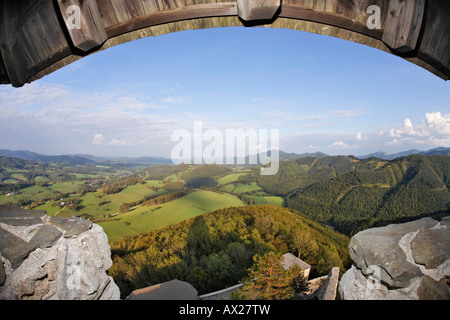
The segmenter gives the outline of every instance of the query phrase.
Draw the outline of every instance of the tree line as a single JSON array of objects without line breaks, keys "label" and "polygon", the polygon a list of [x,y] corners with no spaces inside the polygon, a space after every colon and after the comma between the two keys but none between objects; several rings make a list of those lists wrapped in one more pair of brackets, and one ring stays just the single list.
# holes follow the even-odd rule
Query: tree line
[{"label": "tree line", "polygon": [[136,185],[137,183],[144,184],[145,184],[145,181],[139,178],[135,177],[130,177],[132,178],[127,178],[118,182],[103,187],[102,191],[103,193],[108,195],[117,193],[132,185]]}]

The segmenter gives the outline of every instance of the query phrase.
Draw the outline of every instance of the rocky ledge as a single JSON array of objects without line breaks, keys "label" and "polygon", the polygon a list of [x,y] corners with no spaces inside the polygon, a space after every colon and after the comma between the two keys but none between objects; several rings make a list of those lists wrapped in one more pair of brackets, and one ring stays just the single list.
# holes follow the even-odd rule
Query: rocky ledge
[{"label": "rocky ledge", "polygon": [[66,218],[46,215],[45,211],[27,210],[9,205],[0,205],[0,300],[13,299],[60,299],[65,300],[79,299],[83,300],[98,299],[120,299],[119,289],[112,278],[105,273],[112,265],[111,254],[107,237],[102,228],[80,217],[74,217]]},{"label": "rocky ledge", "polygon": [[349,300],[449,300],[450,296],[450,217],[444,217],[440,222],[430,218],[425,218],[411,222],[400,224],[394,224],[383,227],[370,229],[357,233],[351,240],[349,247],[350,254],[354,264],[342,277],[339,286],[339,291],[342,299]]}]

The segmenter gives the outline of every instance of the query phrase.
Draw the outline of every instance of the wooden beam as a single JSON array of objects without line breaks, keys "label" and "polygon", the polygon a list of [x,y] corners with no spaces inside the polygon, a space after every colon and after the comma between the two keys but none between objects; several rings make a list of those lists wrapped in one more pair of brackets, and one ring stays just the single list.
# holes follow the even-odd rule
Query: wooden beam
[{"label": "wooden beam", "polygon": [[101,20],[100,14],[95,0],[58,0],[59,8],[64,20],[74,46],[84,51],[88,51],[103,44],[106,41],[107,37],[105,29]]},{"label": "wooden beam", "polygon": [[4,0],[0,5],[0,46],[1,54],[6,72],[11,83],[15,87],[23,86],[28,80],[33,75],[68,55],[69,51],[69,47],[58,19],[53,2],[45,0],[34,0],[8,1]]},{"label": "wooden beam", "polygon": [[383,30],[371,29],[368,28],[366,23],[361,23],[342,15],[332,14],[322,11],[318,11],[310,9],[297,5],[289,5],[283,3],[278,17],[302,20],[320,23],[333,26],[355,32],[360,33],[378,40],[381,40],[383,35]]},{"label": "wooden beam", "polygon": [[233,16],[237,15],[237,8],[235,3],[224,2],[226,3],[212,3],[214,4],[207,3],[187,6],[167,11],[156,12],[148,15],[138,17],[106,28],[108,39],[131,31],[129,25],[133,26],[133,30],[135,30],[152,26],[173,22],[199,18],[217,17],[228,16]]},{"label": "wooden beam", "polygon": [[237,0],[238,16],[242,19],[246,21],[265,20],[269,20],[273,19],[276,13],[279,9],[281,4],[281,0]]},{"label": "wooden beam", "polygon": [[450,5],[450,1],[434,0],[429,0],[427,4],[426,16],[424,20],[421,40],[417,50],[417,57],[422,60],[430,64],[441,72],[447,75],[447,81],[450,76]]},{"label": "wooden beam", "polygon": [[4,66],[3,59],[1,55],[1,50],[0,53],[0,84],[9,84],[10,82],[10,81],[7,74],[6,68]]},{"label": "wooden beam", "polygon": [[425,10],[425,0],[391,0],[389,6],[389,11],[385,27],[383,38],[383,42],[392,49],[403,53],[412,51],[416,49],[417,43],[421,29]]}]

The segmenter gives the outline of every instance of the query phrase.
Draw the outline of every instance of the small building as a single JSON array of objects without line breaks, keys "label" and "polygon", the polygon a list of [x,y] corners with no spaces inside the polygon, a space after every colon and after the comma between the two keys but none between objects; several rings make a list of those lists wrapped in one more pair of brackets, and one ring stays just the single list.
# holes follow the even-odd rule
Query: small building
[{"label": "small building", "polygon": [[282,264],[284,269],[287,270],[296,265],[299,265],[305,278],[308,279],[311,267],[312,266],[308,264],[291,253],[287,253],[283,255],[283,260]]},{"label": "small building", "polygon": [[175,279],[169,281],[148,287],[140,289],[135,290],[125,299],[130,300],[198,300],[198,292],[192,285],[187,282]]}]

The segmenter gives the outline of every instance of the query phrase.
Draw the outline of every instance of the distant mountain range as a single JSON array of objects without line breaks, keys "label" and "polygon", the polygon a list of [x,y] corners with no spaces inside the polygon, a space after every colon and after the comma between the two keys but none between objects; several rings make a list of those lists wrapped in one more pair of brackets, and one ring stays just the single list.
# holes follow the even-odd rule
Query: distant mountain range
[{"label": "distant mountain range", "polygon": [[107,165],[116,164],[140,164],[144,165],[159,164],[165,164],[172,163],[171,159],[160,157],[138,157],[134,158],[130,157],[101,157],[90,155],[81,154],[71,155],[44,155],[29,151],[17,150],[0,149],[0,156],[11,157],[27,160],[38,161],[48,163],[56,162],[61,163],[66,163],[76,165],[103,164]]},{"label": "distant mountain range", "polygon": [[[48,163],[56,162],[77,165],[91,165],[98,164],[111,165],[118,164],[131,165],[129,164],[142,165],[171,164],[171,158],[157,157],[100,157],[86,154],[64,155],[45,155],[29,151],[21,150],[0,149],[0,156],[20,158],[26,160],[38,161]],[[374,157],[386,160],[392,160],[403,156],[407,156],[415,154],[424,155],[450,155],[450,148],[440,147],[425,151],[416,150],[416,149],[390,154],[383,152],[378,152],[362,156],[358,156],[358,158],[363,159]],[[285,161],[308,157],[322,158],[327,156],[327,154],[321,152],[309,153],[303,153],[299,154],[295,153],[289,153],[279,150],[279,158],[281,161]],[[267,156],[271,156],[270,150]],[[246,157],[246,163],[248,163],[248,157]]]},{"label": "distant mountain range", "polygon": [[393,160],[397,158],[411,155],[415,154],[424,155],[450,155],[450,148],[440,147],[432,149],[425,151],[421,151],[416,149],[390,154],[383,152],[378,152],[362,156],[358,156],[358,158],[363,159],[374,157],[386,160]]},{"label": "distant mountain range", "polygon": [[[426,151],[422,151],[415,149],[405,151],[391,154],[385,152],[381,152],[372,153],[367,155],[355,156],[360,159],[365,159],[373,157],[385,160],[393,160],[397,158],[403,157],[415,154],[422,155],[450,155],[450,148],[442,147],[431,149]],[[308,153],[303,153],[299,154],[295,153],[287,153],[279,149],[279,157],[280,161],[286,161],[309,157],[322,158],[330,156],[322,152]],[[269,150],[268,154],[269,158],[271,156],[271,152]],[[245,158],[248,160],[248,157]]]}]

